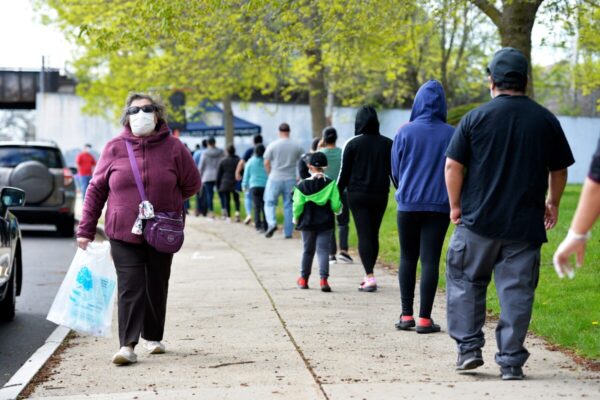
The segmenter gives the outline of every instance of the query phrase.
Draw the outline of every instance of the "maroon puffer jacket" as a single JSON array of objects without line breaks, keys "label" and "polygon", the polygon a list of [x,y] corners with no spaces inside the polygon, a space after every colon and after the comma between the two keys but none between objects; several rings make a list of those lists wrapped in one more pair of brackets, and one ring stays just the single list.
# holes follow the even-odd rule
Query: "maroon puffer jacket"
[{"label": "maroon puffer jacket", "polygon": [[108,200],[105,221],[105,230],[108,238],[133,243],[142,243],[144,237],[130,233],[138,214],[138,206],[141,201],[131,168],[124,139],[131,140],[146,193],[156,212],[183,211],[183,200],[189,198],[199,190],[201,183],[198,171],[190,153],[179,140],[171,135],[167,126],[163,124],[157,133],[147,137],[135,137],[129,127],[125,127],[121,134],[107,143],[103,150],[92,179],[86,193],[82,216],[76,236],[93,240],[96,233],[96,226],[104,205]]}]

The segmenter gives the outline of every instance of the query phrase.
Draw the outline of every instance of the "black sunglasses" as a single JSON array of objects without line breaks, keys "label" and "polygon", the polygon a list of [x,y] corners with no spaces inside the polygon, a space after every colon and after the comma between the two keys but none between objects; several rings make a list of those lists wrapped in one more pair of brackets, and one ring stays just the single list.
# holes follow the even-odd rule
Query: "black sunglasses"
[{"label": "black sunglasses", "polygon": [[128,115],[132,115],[137,114],[140,110],[147,113],[151,112],[155,112],[157,110],[155,105],[145,105],[140,107],[138,106],[132,106],[127,108],[126,113]]}]

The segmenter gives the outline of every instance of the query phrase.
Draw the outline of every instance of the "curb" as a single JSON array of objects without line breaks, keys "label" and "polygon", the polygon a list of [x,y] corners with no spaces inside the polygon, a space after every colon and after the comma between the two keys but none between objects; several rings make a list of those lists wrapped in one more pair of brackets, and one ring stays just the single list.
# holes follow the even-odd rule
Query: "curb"
[{"label": "curb", "polygon": [[[50,335],[42,346],[38,348],[35,352],[21,367],[0,390],[0,400],[16,400],[20,394],[28,385],[59,347],[63,342],[71,331],[68,327],[58,326]],[[97,225],[96,234],[105,240],[109,240],[102,225]]]},{"label": "curb", "polygon": [[23,365],[0,390],[0,400],[15,400],[19,395],[27,386],[58,348],[70,332],[70,329],[63,326],[58,326],[48,338],[45,342]]}]

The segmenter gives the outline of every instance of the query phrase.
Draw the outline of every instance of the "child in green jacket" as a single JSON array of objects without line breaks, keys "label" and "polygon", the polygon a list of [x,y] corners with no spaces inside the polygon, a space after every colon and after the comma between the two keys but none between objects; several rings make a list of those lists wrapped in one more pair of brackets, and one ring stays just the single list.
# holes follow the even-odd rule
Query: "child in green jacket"
[{"label": "child in green jacket", "polygon": [[294,187],[293,200],[293,212],[296,229],[301,230],[304,247],[301,269],[301,275],[297,282],[298,287],[302,289],[308,289],[308,280],[311,272],[314,255],[316,251],[319,262],[321,280],[320,284],[322,292],[332,291],[328,283],[329,269],[329,250],[331,234],[334,227],[334,214],[340,214],[342,206],[339,192],[335,181],[328,178],[324,175],[324,170],[327,166],[327,158],[323,153],[317,152],[310,155],[308,166],[311,177],[303,180]]}]

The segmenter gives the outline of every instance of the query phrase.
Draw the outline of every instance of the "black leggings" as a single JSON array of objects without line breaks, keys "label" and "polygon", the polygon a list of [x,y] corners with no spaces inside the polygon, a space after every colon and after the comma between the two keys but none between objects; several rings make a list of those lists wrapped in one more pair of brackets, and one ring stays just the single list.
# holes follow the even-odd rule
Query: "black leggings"
[{"label": "black leggings", "polygon": [[254,209],[254,216],[255,226],[257,230],[267,230],[267,225],[264,210],[264,195],[265,187],[254,187],[250,189],[252,197],[252,201]]},{"label": "black leggings", "polygon": [[219,194],[221,201],[222,206],[222,210],[228,218],[231,216],[231,212],[230,201],[231,196],[233,196],[235,210],[238,214],[240,210],[240,199],[238,191],[220,191]]},{"label": "black leggings", "polygon": [[374,268],[379,252],[379,231],[384,214],[387,206],[388,198],[388,194],[377,194],[358,192],[348,192],[348,199],[349,207],[352,213],[358,237],[358,248],[360,257],[364,268],[367,275],[373,273]]},{"label": "black leggings", "polygon": [[400,245],[400,265],[398,275],[400,287],[402,310],[402,314],[406,316],[412,316],[416,278],[417,264],[420,257],[421,263],[420,300],[420,307],[419,318],[430,318],[439,278],[439,262],[442,249],[449,222],[449,214],[436,212],[397,212],[397,222]]}]

